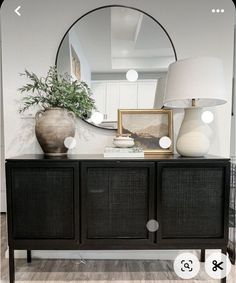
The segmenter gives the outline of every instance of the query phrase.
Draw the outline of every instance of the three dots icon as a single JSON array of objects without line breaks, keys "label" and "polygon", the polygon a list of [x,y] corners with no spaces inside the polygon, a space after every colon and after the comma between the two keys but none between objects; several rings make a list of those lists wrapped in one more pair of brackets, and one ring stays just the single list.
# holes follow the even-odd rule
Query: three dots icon
[{"label": "three dots icon", "polygon": [[216,8],[218,9],[213,9],[211,10],[213,14],[214,13],[223,13],[226,11],[224,9],[220,9]]}]

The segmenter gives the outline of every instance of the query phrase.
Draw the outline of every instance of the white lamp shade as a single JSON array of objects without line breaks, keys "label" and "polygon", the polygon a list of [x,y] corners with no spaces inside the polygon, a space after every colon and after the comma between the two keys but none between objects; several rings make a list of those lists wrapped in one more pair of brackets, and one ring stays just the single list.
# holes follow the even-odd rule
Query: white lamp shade
[{"label": "white lamp shade", "polygon": [[214,106],[227,103],[225,81],[222,61],[218,58],[210,57],[198,57],[196,58],[191,58],[177,61],[169,65],[164,102],[164,106],[172,108],[188,108],[192,106],[192,99],[195,99],[197,107],[201,107]]},{"label": "white lamp shade", "polygon": [[166,76],[164,77],[162,77],[158,79],[156,88],[155,99],[153,108],[161,109],[164,105],[164,97],[166,85]]}]

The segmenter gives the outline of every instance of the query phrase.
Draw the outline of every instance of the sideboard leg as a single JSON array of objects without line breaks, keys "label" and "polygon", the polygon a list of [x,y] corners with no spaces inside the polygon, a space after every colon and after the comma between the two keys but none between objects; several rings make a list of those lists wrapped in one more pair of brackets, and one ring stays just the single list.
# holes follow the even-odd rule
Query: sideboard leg
[{"label": "sideboard leg", "polygon": [[10,283],[14,283],[15,281],[15,271],[14,256],[14,249],[13,249],[9,247],[9,275]]},{"label": "sideboard leg", "polygon": [[27,250],[27,263],[31,263],[32,258],[31,255],[31,250]]},{"label": "sideboard leg", "polygon": [[201,249],[200,260],[200,262],[205,262],[205,249]]},{"label": "sideboard leg", "polygon": [[[226,255],[227,255],[227,247],[226,247],[222,249],[222,253]],[[226,279],[227,281],[226,277],[225,277],[221,279],[221,283],[226,283]]]}]

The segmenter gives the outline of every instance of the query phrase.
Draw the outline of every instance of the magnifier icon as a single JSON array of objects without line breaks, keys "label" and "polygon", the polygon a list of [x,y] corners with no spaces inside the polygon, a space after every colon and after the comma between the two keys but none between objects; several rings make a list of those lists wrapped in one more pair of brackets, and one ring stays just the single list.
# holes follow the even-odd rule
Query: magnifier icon
[{"label": "magnifier icon", "polygon": [[[184,273],[184,271],[189,270],[187,271],[192,272],[193,269],[191,268],[188,262],[183,263],[185,261],[180,262],[184,265],[182,266],[186,269],[184,270],[182,267],[181,269]],[[190,263],[193,264],[192,260],[189,260]]]},{"label": "magnifier icon", "polygon": [[190,269],[190,267],[188,263],[184,263],[184,267],[188,269]]}]

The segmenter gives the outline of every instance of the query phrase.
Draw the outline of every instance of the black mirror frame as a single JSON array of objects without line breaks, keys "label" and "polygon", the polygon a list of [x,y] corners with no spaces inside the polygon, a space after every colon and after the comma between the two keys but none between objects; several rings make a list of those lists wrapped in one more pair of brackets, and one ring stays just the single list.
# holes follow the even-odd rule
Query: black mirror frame
[{"label": "black mirror frame", "polygon": [[[143,11],[137,8],[131,7],[132,6],[120,5],[105,5],[107,6],[102,6],[94,9],[88,12],[83,15],[78,19],[72,23],[70,27],[68,28],[59,45],[56,56],[55,62],[55,66],[57,66],[58,57],[61,46],[66,36],[72,27],[83,18],[89,14],[102,9],[116,7],[126,8],[135,10],[144,14],[149,17],[159,25],[165,33],[170,41],[172,47],[174,52],[175,59],[177,62],[177,56],[175,47],[171,38],[164,27],[160,23],[159,21],[158,21],[152,16],[146,12]],[[80,119],[82,120],[88,124],[97,128],[105,130],[113,131],[117,131],[117,129],[111,129],[103,127],[90,123],[84,119]]]}]

